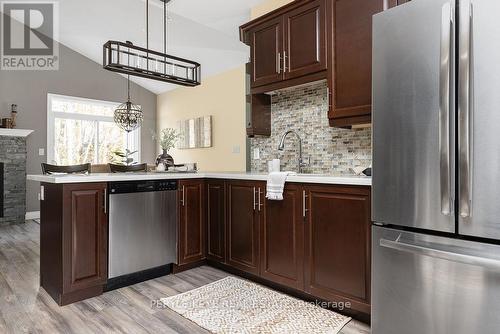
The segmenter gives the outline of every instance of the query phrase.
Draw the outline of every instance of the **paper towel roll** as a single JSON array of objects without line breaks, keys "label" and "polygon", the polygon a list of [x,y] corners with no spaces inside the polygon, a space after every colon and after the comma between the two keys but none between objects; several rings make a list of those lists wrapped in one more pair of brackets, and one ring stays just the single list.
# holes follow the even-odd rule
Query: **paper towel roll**
[{"label": "paper towel roll", "polygon": [[280,159],[274,159],[273,158],[272,163],[273,172],[279,172],[280,170]]}]

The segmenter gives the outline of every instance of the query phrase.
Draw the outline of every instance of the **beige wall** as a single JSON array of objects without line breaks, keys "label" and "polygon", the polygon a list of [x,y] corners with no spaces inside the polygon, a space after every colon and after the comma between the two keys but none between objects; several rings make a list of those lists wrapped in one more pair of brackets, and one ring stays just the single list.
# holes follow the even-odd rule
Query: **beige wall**
[{"label": "beige wall", "polygon": [[[165,93],[158,96],[157,123],[158,131],[167,127],[177,128],[177,121],[207,115],[213,115],[213,148],[181,150],[173,149],[171,153],[177,163],[188,162],[197,162],[200,170],[211,171],[246,171],[246,153],[247,145],[245,123],[245,70],[243,64],[241,67],[203,80],[202,86],[194,88],[179,88]],[[251,19],[255,18],[284,5],[294,0],[266,0],[251,10]]]},{"label": "beige wall", "polygon": [[200,86],[193,88],[181,88],[159,95],[157,103],[158,107],[157,125],[159,130],[168,127],[177,128],[177,121],[212,114],[213,148],[179,150],[174,148],[170,153],[177,163],[197,162],[200,170],[207,171],[246,171],[246,140],[245,117],[245,74],[244,65],[236,69],[205,79]]},{"label": "beige wall", "polygon": [[254,19],[267,13],[287,4],[294,1],[295,0],[267,0],[265,1],[251,9],[251,18]]}]

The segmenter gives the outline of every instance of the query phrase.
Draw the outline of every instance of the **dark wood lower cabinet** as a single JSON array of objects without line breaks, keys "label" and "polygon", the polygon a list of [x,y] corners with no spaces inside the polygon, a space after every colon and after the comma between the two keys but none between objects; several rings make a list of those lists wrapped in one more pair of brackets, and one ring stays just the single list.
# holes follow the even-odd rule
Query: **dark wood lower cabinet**
[{"label": "dark wood lower cabinet", "polygon": [[227,204],[227,266],[254,275],[275,284],[304,292],[311,296],[328,301],[350,303],[352,311],[370,315],[370,267],[371,263],[370,230],[370,187],[329,185],[286,184],[283,201],[265,200],[265,183],[259,183],[243,181],[228,181],[226,186]]},{"label": "dark wood lower cabinet", "polygon": [[225,246],[226,244],[225,239],[226,235],[225,230],[225,182],[220,180],[208,180],[206,184],[207,218],[207,258],[215,261],[222,262],[226,262],[226,250]]},{"label": "dark wood lower cabinet", "polygon": [[205,190],[204,192],[205,182],[202,180],[181,180],[179,183],[179,204],[178,257],[178,266],[185,265],[197,262],[206,258],[206,253],[205,242],[206,238],[205,217]]},{"label": "dark wood lower cabinet", "polygon": [[[318,185],[286,183],[283,201],[265,200],[266,182],[256,181],[191,179],[179,181],[178,200],[179,223],[178,230],[178,264],[173,271],[182,271],[207,262],[223,266],[279,287],[324,300],[336,302],[350,302],[352,311],[370,314],[370,188],[358,186]],[[107,183],[59,184],[42,183],[44,198],[41,202],[40,253],[40,273],[41,285],[61,306],[101,294],[107,281],[107,245],[108,241]]]},{"label": "dark wood lower cabinet", "polygon": [[263,183],[258,183],[251,181],[227,181],[227,263],[232,266],[243,271],[255,274],[259,274],[260,268],[260,251],[259,247],[260,243],[259,233],[260,229],[260,213],[263,209],[264,194],[265,186]]},{"label": "dark wood lower cabinet", "polygon": [[305,291],[315,296],[333,301],[351,302],[353,309],[370,314],[370,192],[369,188],[333,186],[307,186],[304,191],[307,196],[307,220],[305,232]]},{"label": "dark wood lower cabinet", "polygon": [[107,183],[87,183],[85,184],[41,184],[44,188],[44,198],[41,202],[41,220],[40,235],[41,239],[40,258],[41,286],[61,305],[67,304],[101,294],[107,279],[107,222],[106,195]]},{"label": "dark wood lower cabinet", "polygon": [[263,217],[261,226],[262,230],[261,236],[261,276],[274,282],[282,284],[299,290],[303,289],[303,262],[304,250],[303,246],[304,228],[304,221],[302,209],[302,189],[300,185],[292,184],[287,184],[284,191],[284,200],[280,201],[266,200],[265,212]]}]

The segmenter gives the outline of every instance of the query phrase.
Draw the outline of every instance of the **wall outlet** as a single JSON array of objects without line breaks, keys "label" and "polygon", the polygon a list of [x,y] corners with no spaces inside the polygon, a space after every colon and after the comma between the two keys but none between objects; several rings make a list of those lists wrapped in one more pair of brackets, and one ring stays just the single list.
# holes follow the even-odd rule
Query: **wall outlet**
[{"label": "wall outlet", "polygon": [[39,156],[44,156],[45,154],[45,149],[43,148],[39,148],[38,152],[39,151],[38,155],[39,153]]},{"label": "wall outlet", "polygon": [[232,153],[235,154],[240,154],[241,148],[240,150],[240,146],[233,146]]},{"label": "wall outlet", "polygon": [[255,160],[259,160],[260,158],[260,152],[259,148],[254,148],[253,151],[253,159]]}]

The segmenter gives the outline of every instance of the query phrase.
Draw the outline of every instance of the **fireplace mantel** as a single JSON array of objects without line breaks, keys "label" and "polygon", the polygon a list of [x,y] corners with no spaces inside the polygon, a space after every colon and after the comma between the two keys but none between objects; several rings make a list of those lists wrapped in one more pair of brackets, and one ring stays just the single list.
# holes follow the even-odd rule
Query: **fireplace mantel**
[{"label": "fireplace mantel", "polygon": [[26,137],[30,135],[34,130],[20,129],[8,129],[0,128],[0,136],[19,137]]}]

